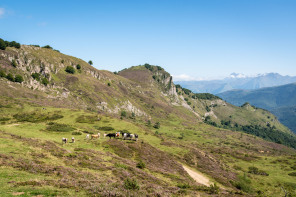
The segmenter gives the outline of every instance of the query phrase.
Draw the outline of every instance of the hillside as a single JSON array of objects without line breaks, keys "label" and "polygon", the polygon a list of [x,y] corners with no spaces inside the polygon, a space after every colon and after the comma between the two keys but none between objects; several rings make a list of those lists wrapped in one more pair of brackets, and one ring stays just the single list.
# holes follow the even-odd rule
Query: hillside
[{"label": "hillside", "polygon": [[235,73],[232,73],[231,76],[221,80],[216,80],[194,81],[178,81],[177,83],[184,87],[189,89],[196,93],[208,93],[217,94],[228,91],[237,89],[248,90],[252,90],[267,87],[271,87],[276,86],[283,85],[296,82],[296,77],[287,76],[283,76],[277,73],[270,73],[253,77],[250,77]]},{"label": "hillside", "polygon": [[[295,171],[296,150],[277,143],[271,142],[289,136],[295,140],[288,129],[279,123],[272,114],[267,111],[246,106],[238,107],[228,104],[216,96],[208,94],[194,94],[190,91],[174,84],[170,75],[163,68],[147,64],[133,67],[114,73],[95,69],[84,61],[46,48],[22,45],[19,49],[7,47],[5,51],[0,50],[0,70],[4,73],[0,79],[1,94],[0,99],[0,177],[0,189],[4,196],[24,195],[29,196],[178,196],[234,196],[241,195],[246,196],[284,194],[284,190],[295,196],[295,183],[293,175]],[[121,131],[139,134],[139,141],[103,138],[103,134]],[[257,131],[265,132],[267,141],[261,138],[241,132],[255,124]],[[196,182],[188,173],[188,169],[200,174],[211,182],[210,186]],[[62,144],[61,137],[75,137],[75,143]],[[86,139],[86,134],[94,134],[101,133],[100,139]],[[276,139],[267,136],[275,131],[279,134]],[[69,73],[65,71],[68,66],[72,67]],[[15,80],[19,74],[23,80]],[[13,78],[7,77],[10,72]]]},{"label": "hillside", "polygon": [[286,85],[268,88],[264,88],[256,90],[236,90],[222,93],[218,95],[222,98],[231,103],[238,106],[243,104],[243,103],[247,102],[258,107],[266,109],[270,111],[275,114],[282,123],[288,127],[293,131],[296,132],[295,113],[296,99],[295,101],[296,91],[296,83]]}]

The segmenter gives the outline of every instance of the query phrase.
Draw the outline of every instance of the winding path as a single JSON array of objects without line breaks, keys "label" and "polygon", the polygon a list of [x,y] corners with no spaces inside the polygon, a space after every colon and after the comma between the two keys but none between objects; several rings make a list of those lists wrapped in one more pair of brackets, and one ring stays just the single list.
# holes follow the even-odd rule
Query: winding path
[{"label": "winding path", "polygon": [[209,187],[210,185],[211,184],[212,184],[209,179],[202,174],[192,170],[189,168],[183,165],[182,165],[184,169],[196,182]]}]

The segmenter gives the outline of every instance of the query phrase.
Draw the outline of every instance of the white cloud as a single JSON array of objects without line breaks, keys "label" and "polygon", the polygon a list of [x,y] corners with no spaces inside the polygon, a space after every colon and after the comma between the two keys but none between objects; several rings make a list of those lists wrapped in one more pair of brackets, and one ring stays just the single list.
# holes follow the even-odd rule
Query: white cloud
[{"label": "white cloud", "polygon": [[4,8],[0,8],[0,19],[5,13],[5,9]]},{"label": "white cloud", "polygon": [[173,76],[173,80],[174,82],[179,81],[202,81],[215,80],[224,79],[225,77],[220,76],[212,77],[214,76],[210,77],[193,77],[186,74],[183,74],[179,75],[171,75]]},{"label": "white cloud", "polygon": [[202,80],[185,74],[180,74],[182,75],[173,75],[173,80],[176,81],[189,81]]}]

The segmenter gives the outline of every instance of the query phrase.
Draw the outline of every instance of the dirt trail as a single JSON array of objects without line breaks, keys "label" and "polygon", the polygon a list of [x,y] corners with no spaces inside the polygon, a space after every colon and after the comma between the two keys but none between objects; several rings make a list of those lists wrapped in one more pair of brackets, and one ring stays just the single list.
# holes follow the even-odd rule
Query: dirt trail
[{"label": "dirt trail", "polygon": [[11,124],[9,125],[4,125],[8,127],[17,126],[21,124]]},{"label": "dirt trail", "polygon": [[183,165],[182,165],[185,171],[197,182],[206,186],[210,186],[211,183],[209,179],[202,174],[192,170],[189,168]]}]

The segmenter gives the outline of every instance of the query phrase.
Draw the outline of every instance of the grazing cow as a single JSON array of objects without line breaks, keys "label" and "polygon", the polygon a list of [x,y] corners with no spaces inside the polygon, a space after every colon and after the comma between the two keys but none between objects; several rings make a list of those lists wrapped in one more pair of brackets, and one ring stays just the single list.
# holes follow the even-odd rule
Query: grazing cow
[{"label": "grazing cow", "polygon": [[112,136],[114,139],[116,137],[116,133],[110,133],[105,136],[109,137],[111,140]]},{"label": "grazing cow", "polygon": [[120,136],[120,132],[116,132],[116,137],[119,137]]},{"label": "grazing cow", "polygon": [[124,133],[123,136],[123,140],[128,139],[133,140],[131,139],[135,139],[137,142],[138,138],[138,135],[136,134]]},{"label": "grazing cow", "polygon": [[86,137],[86,139],[89,139],[89,136],[91,135],[87,134]]},{"label": "grazing cow", "polygon": [[65,144],[67,143],[67,138],[62,137],[64,138],[62,138],[62,143],[66,143]]},{"label": "grazing cow", "polygon": [[96,134],[98,135],[91,135],[91,139],[96,138],[100,138],[100,133]]},{"label": "grazing cow", "polygon": [[75,138],[74,137],[70,138],[72,139],[72,143],[75,143]]},{"label": "grazing cow", "polygon": [[127,138],[131,138],[131,135],[133,134],[128,133],[124,133],[122,139],[125,140]]}]

